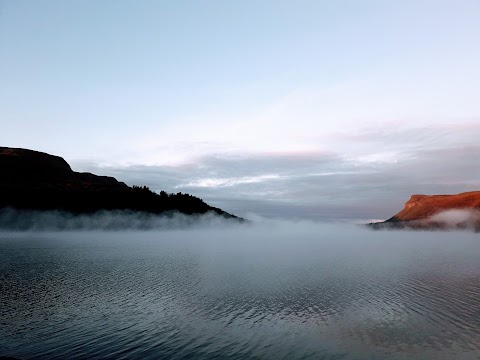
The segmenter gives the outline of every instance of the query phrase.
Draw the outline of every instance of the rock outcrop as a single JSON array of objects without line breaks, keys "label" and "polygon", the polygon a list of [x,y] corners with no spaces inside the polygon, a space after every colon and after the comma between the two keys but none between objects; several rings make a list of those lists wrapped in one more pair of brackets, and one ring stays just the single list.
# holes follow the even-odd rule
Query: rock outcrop
[{"label": "rock outcrop", "polygon": [[217,208],[210,206],[197,197],[182,193],[170,194],[163,191],[159,194],[153,192],[146,187],[135,186],[131,187],[111,177],[73,171],[67,162],[61,157],[26,149],[0,147],[0,208],[10,208],[22,210],[60,210],[75,213],[91,213],[101,210],[126,210],[139,211],[158,214],[166,212],[178,212],[186,214],[203,214],[209,212],[213,212],[226,218],[232,218],[242,220]]},{"label": "rock outcrop", "polygon": [[384,222],[368,224],[376,229],[389,228],[437,229],[466,228],[471,228],[475,230],[480,230],[480,191],[474,191],[451,195],[412,195],[409,201],[406,202],[403,210]]}]

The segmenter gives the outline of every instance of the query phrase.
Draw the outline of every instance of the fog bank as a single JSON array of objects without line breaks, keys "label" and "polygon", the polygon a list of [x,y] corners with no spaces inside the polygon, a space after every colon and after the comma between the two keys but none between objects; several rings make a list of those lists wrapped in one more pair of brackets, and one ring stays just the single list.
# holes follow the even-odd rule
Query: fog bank
[{"label": "fog bank", "polygon": [[41,211],[6,209],[0,209],[0,229],[12,231],[60,231],[91,230],[119,231],[124,230],[154,230],[235,226],[242,224],[237,220],[224,218],[213,212],[209,212],[205,214],[186,215],[178,212],[174,212],[163,214],[156,214],[141,212],[137,212],[126,210],[102,211],[91,214],[76,214],[60,211]]},{"label": "fog bank", "polygon": [[424,221],[428,224],[432,223],[446,229],[461,229],[472,230],[477,232],[480,231],[480,210],[470,209],[451,209],[435,214],[426,220]]}]

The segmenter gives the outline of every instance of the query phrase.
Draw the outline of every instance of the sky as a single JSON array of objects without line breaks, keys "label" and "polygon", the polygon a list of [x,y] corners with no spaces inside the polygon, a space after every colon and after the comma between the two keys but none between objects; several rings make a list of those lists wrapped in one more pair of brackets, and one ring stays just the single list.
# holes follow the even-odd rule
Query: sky
[{"label": "sky", "polygon": [[253,1],[97,1],[91,0],[47,1],[0,0],[0,146],[29,148],[65,157],[74,170],[112,176],[131,185],[147,185],[154,191],[187,192],[225,210],[243,216],[321,219],[386,219],[398,212],[412,194],[455,193],[480,189],[480,2],[476,0],[354,1],[259,0]]}]

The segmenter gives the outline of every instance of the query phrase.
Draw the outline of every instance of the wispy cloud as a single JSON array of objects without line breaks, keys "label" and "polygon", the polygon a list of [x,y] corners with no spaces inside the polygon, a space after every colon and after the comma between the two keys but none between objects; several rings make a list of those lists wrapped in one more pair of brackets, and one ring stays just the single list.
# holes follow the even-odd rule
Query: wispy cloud
[{"label": "wispy cloud", "polygon": [[192,187],[229,187],[242,184],[249,184],[276,179],[277,179],[281,176],[278,175],[271,174],[269,175],[249,176],[245,177],[231,178],[202,178],[185,184],[181,184],[176,186],[177,188]]},{"label": "wispy cloud", "polygon": [[477,140],[480,136],[480,123],[469,122],[446,125],[413,127],[409,125],[394,128],[380,127],[376,129],[366,128],[357,135],[353,134],[338,137],[338,141],[349,145],[340,147],[345,152],[324,150],[310,151],[277,151],[247,152],[237,151],[196,155],[176,165],[135,165],[119,167],[99,166],[92,162],[72,163],[76,169],[114,176],[129,184],[146,185],[157,191],[188,192],[201,197],[211,204],[243,216],[254,211],[263,216],[326,218],[387,218],[394,214],[413,193],[453,193],[480,189],[480,168],[478,162],[480,147]]}]

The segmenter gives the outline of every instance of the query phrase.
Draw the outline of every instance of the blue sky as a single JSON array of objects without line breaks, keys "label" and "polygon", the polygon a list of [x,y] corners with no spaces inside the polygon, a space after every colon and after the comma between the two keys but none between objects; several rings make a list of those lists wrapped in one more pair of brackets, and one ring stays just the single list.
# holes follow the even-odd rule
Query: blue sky
[{"label": "blue sky", "polygon": [[333,217],[386,217],[398,209],[411,193],[458,192],[480,188],[478,165],[480,126],[480,23],[479,1],[418,1],[20,1],[0,1],[0,142],[2,146],[24,147],[61,155],[77,170],[113,175],[124,181],[172,191],[188,191],[213,204],[244,215],[251,212],[268,216]]}]

